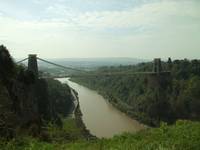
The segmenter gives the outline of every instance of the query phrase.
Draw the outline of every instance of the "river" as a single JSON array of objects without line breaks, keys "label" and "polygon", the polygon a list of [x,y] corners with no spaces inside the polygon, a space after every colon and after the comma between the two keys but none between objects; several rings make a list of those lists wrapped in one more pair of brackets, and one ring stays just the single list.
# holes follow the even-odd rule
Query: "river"
[{"label": "river", "polygon": [[115,135],[120,134],[124,132],[131,132],[133,133],[142,129],[144,129],[144,126],[137,121],[127,116],[111,105],[111,104],[95,91],[71,81],[70,82],[68,78],[59,78],[61,79],[57,79],[63,83],[67,83],[70,87],[74,89],[78,92],[80,107],[81,110],[83,115],[82,119],[87,128],[90,132],[92,134],[100,138],[104,137],[105,138],[109,138],[114,136]]}]

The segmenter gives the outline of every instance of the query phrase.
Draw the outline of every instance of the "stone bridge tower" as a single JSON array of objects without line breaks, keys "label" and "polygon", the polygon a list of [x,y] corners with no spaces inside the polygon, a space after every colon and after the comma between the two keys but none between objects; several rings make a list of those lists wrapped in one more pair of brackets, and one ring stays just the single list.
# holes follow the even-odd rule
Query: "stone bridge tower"
[{"label": "stone bridge tower", "polygon": [[171,73],[168,71],[164,71],[162,67],[162,63],[160,58],[155,58],[153,62],[153,71],[152,73],[147,75],[148,77],[148,84],[151,88],[156,90],[157,92],[158,90],[158,94],[161,90],[162,91],[168,90],[167,89],[171,83],[172,79],[171,77]]},{"label": "stone bridge tower", "polygon": [[159,58],[155,58],[154,61],[153,68],[153,72],[158,73],[156,74],[160,74],[162,71],[161,59]]},{"label": "stone bridge tower", "polygon": [[29,54],[28,59],[28,70],[34,73],[35,77],[38,78],[38,68],[37,59],[37,55],[35,54]]}]

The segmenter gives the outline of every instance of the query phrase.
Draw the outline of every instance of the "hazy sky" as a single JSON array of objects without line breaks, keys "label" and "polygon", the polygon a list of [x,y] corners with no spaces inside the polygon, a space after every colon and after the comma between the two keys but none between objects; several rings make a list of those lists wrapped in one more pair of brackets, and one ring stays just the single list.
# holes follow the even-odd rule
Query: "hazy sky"
[{"label": "hazy sky", "polygon": [[89,57],[128,57],[145,58],[150,59],[156,57],[160,57],[165,58],[169,56],[173,58],[200,58],[200,0],[0,0],[0,44],[4,44],[10,51],[14,57],[25,57],[30,53],[37,53],[40,57],[47,58]]}]

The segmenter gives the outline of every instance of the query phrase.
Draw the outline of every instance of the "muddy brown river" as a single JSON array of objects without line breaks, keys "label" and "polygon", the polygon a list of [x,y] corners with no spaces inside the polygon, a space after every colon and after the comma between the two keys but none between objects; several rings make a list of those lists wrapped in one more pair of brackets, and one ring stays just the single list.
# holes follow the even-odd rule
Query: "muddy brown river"
[{"label": "muddy brown river", "polygon": [[109,138],[114,136],[115,135],[120,134],[124,132],[131,132],[133,133],[140,130],[146,128],[141,124],[137,121],[127,116],[114,107],[105,99],[95,91],[71,81],[69,81],[69,78],[62,78],[57,80],[61,81],[63,83],[67,83],[67,84],[78,92],[80,107],[83,115],[82,119],[90,133],[100,138],[104,137],[105,138]]}]

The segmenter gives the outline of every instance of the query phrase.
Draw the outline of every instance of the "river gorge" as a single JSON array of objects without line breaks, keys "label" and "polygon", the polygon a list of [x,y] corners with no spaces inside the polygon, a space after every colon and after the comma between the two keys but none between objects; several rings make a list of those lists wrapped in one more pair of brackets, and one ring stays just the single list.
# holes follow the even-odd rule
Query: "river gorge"
[{"label": "river gorge", "polygon": [[105,99],[95,91],[83,86],[69,80],[69,78],[60,78],[59,81],[63,83],[66,83],[72,88],[78,92],[79,101],[80,105],[81,112],[82,112],[83,116],[82,118],[85,125],[92,135],[94,135],[98,137],[99,138],[103,138],[101,137],[108,138],[112,137],[115,135],[120,134],[124,132],[131,132],[133,133],[140,130],[144,129],[145,127],[137,121],[127,116],[114,107]]}]

